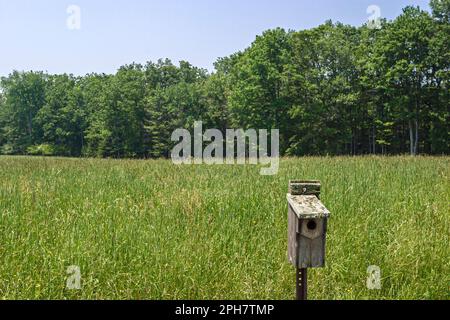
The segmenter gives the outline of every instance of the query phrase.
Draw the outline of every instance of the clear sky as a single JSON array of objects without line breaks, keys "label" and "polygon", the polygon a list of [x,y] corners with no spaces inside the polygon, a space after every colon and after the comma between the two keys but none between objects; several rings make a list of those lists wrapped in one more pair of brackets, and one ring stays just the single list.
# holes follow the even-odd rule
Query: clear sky
[{"label": "clear sky", "polygon": [[[418,5],[427,10],[429,0],[220,0],[15,0],[0,0],[0,76],[5,76],[13,70],[40,70],[52,73],[72,73],[79,76],[91,72],[113,73],[121,65],[133,62],[143,63],[149,60],[155,61],[159,58],[169,58],[176,63],[180,60],[186,60],[197,66],[213,70],[213,64],[216,59],[247,48],[258,34],[269,28],[280,27],[297,30],[314,27],[329,19],[347,24],[358,25],[365,23],[371,14],[367,13],[369,5],[377,5],[380,9],[382,18],[394,19],[406,5]],[[66,12],[70,4],[80,7],[80,29],[70,30],[67,25],[67,19],[75,16]]]}]

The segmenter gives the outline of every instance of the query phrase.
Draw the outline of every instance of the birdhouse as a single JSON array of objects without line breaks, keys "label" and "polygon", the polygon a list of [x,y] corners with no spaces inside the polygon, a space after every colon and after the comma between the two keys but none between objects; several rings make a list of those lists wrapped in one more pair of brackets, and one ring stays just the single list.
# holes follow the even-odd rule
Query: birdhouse
[{"label": "birdhouse", "polygon": [[330,213],[320,200],[320,193],[321,185],[319,181],[290,181],[289,188],[289,192],[287,196],[288,205],[289,209],[288,214],[288,254],[290,263],[297,267],[302,269],[311,268],[319,268],[325,266],[325,248],[327,225],[327,221]]}]

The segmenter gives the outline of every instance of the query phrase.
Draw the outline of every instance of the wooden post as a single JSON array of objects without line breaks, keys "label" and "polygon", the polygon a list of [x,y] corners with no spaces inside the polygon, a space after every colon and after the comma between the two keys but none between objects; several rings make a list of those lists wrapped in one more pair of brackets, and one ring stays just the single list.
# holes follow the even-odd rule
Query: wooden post
[{"label": "wooden post", "polygon": [[325,246],[327,222],[330,213],[320,201],[320,193],[321,185],[319,181],[290,181],[289,186],[289,192],[287,196],[289,209],[288,214],[288,256],[290,263],[296,267],[296,294],[297,300],[307,300],[307,269],[324,267],[325,263]]},{"label": "wooden post", "polygon": [[298,268],[297,266],[296,279],[296,299],[299,300],[307,300],[307,269],[305,268]]}]

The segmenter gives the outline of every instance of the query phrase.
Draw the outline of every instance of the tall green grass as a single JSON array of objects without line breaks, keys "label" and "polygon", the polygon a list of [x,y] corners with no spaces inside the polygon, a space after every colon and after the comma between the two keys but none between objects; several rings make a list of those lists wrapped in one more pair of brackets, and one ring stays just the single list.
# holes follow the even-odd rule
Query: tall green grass
[{"label": "tall green grass", "polygon": [[[323,158],[283,159],[278,176],[261,176],[256,166],[176,166],[165,160],[145,161],[0,157],[0,298],[7,299],[294,299],[294,269],[287,263],[287,206],[285,197],[289,179],[319,179],[323,183],[322,200],[331,211],[327,241],[327,267],[309,272],[309,299],[448,299],[450,295],[450,206],[450,158],[409,157]],[[370,290],[366,288],[367,268],[371,265],[380,266],[382,274],[382,290]],[[80,265],[82,276],[82,290],[66,289],[67,266]]]}]

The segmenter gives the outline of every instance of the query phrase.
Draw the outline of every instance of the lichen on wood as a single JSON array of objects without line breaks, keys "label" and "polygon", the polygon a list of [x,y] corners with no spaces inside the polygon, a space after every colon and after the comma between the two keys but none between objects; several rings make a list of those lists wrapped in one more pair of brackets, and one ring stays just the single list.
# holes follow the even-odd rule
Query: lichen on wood
[{"label": "lichen on wood", "polygon": [[329,217],[330,213],[329,211],[317,197],[313,195],[296,195],[288,194],[287,197],[288,202],[299,219],[312,219],[325,218]]}]

